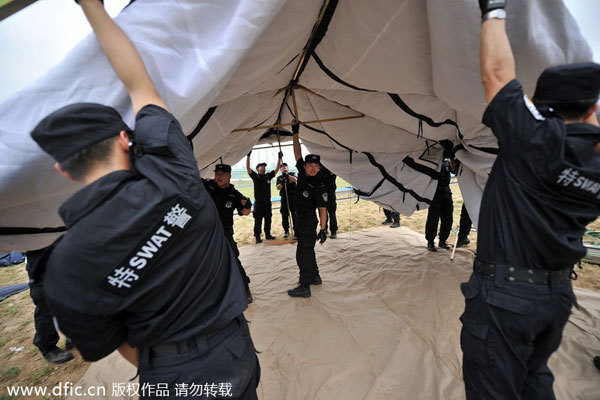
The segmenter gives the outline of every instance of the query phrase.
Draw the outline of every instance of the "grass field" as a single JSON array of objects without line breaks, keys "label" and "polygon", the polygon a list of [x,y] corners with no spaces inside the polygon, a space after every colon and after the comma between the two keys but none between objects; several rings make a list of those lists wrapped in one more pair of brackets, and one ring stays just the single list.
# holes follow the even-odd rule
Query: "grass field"
[{"label": "grass field", "polygon": [[[8,400],[6,385],[42,385],[50,387],[60,382],[76,382],[83,375],[89,364],[83,361],[76,351],[74,360],[62,365],[53,365],[46,362],[32,343],[35,330],[33,320],[33,305],[27,291],[0,302],[0,400]],[[338,210],[339,232],[349,232],[379,226],[385,218],[382,209],[370,201],[362,200],[357,202],[355,198],[338,201]],[[243,217],[235,216],[235,238],[240,247],[254,245],[253,228],[254,221],[251,215]],[[600,267],[585,263],[583,270],[579,271],[579,279],[573,282],[575,286],[600,291]],[[27,275],[22,265],[0,268],[0,287],[27,281]],[[408,217],[402,217],[402,225],[417,232],[424,233],[427,210],[421,210]],[[462,199],[457,185],[452,185],[454,201],[454,226],[458,225]],[[282,238],[281,215],[279,210],[273,210],[272,234]],[[235,185],[246,195],[253,198],[253,186],[245,186],[250,182],[242,182]],[[477,234],[473,231],[470,236],[471,243],[467,248],[475,252]],[[589,228],[600,232],[600,220],[596,220]],[[338,179],[338,187],[349,186],[343,181]],[[338,199],[350,196],[350,193],[338,194]],[[454,231],[447,242],[454,243]],[[279,192],[273,187],[272,195],[277,196]],[[24,348],[16,352],[10,348]],[[58,345],[64,346],[64,338]],[[278,207],[279,203],[274,203],[273,207]]]}]

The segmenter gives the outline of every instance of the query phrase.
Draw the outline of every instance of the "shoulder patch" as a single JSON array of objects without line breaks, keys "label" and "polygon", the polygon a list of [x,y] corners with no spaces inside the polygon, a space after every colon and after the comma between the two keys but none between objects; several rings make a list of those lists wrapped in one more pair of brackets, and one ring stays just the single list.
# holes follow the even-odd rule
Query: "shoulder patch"
[{"label": "shoulder patch", "polygon": [[197,209],[180,197],[176,197],[165,206],[160,218],[143,238],[134,246],[132,251],[105,276],[97,286],[102,289],[121,296],[125,295],[131,288],[135,286],[170,245],[196,215]]},{"label": "shoulder patch", "polygon": [[534,104],[528,97],[525,93],[523,97],[524,102],[527,108],[532,115],[535,119],[541,121],[545,120],[545,119],[541,114]]}]

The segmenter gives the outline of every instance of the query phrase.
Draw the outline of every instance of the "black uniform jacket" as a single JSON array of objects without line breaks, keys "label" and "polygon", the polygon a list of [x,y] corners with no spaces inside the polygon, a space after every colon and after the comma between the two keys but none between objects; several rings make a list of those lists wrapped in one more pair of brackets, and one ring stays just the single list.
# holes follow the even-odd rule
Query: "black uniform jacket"
[{"label": "black uniform jacket", "polygon": [[295,173],[291,172],[287,172],[289,173],[278,175],[276,182],[277,185],[283,185],[279,192],[283,202],[286,195],[286,188],[287,190],[287,195],[291,198],[295,199],[296,193],[296,182],[292,182],[288,177],[289,176],[296,178]]},{"label": "black uniform jacket", "polygon": [[580,241],[586,225],[597,218],[600,212],[600,155],[594,149],[589,137],[600,134],[599,128],[586,124],[565,124],[561,118],[542,116],[524,93],[518,81],[512,80],[493,99],[484,113],[483,122],[492,129],[499,142],[499,154],[494,164],[483,194],[479,218],[478,241],[478,257],[484,261],[505,263],[516,266],[555,270],[570,267],[585,255],[585,248]]},{"label": "black uniform jacket", "polygon": [[250,177],[254,183],[254,187],[255,207],[262,205],[271,205],[271,181],[276,175],[275,171],[272,171],[265,174],[258,174],[252,170]]},{"label": "black uniform jacket", "polygon": [[242,210],[246,207],[241,203],[244,199],[248,200],[246,204],[251,204],[250,201],[231,184],[226,188],[222,189],[218,187],[217,182],[213,179],[208,180],[203,180],[206,189],[216,205],[225,233],[232,236],[234,232],[233,227],[234,223],[233,218],[233,213],[236,209],[239,215],[243,215]]},{"label": "black uniform jacket", "polygon": [[336,182],[337,175],[333,173],[325,167],[321,165],[321,168],[319,172],[324,183],[326,187],[327,192],[330,193],[335,193],[336,189],[337,189]]},{"label": "black uniform jacket", "polygon": [[316,176],[311,177],[306,175],[304,167],[305,164],[303,159],[298,159],[296,166],[298,170],[298,176],[296,192],[296,206],[298,218],[301,223],[305,220],[309,220],[312,222],[317,222],[317,217],[315,211],[318,207],[327,207],[327,202],[328,196],[326,187],[319,172]]},{"label": "black uniform jacket", "polygon": [[49,257],[44,284],[48,303],[62,331],[71,338],[86,360],[97,360],[109,354],[125,341],[133,347],[147,347],[159,343],[172,342],[216,331],[225,326],[247,307],[243,287],[235,258],[224,235],[217,211],[200,178],[193,152],[176,119],[164,109],[152,104],[141,109],[136,117],[135,139],[144,153],[135,160],[134,171],[122,170],[108,174],[78,191],[61,206],[59,212],[68,229]]}]

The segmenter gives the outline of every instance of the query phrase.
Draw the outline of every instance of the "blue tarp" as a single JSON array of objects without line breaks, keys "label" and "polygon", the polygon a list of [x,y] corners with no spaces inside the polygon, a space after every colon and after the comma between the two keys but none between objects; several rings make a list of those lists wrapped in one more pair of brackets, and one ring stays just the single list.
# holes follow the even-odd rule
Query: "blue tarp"
[{"label": "blue tarp", "polygon": [[28,289],[30,284],[26,283],[19,283],[21,284],[12,285],[0,288],[0,301],[1,301],[12,295],[19,293]]},{"label": "blue tarp", "polygon": [[25,259],[25,255],[22,253],[18,251],[11,251],[13,252],[2,254],[0,254],[0,267],[2,267],[14,265],[22,263]]}]

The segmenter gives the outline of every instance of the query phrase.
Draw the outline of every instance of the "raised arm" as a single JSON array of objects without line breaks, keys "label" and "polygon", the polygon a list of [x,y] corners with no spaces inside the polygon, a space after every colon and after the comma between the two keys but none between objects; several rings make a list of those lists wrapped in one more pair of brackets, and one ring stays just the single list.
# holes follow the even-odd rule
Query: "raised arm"
[{"label": "raised arm", "polygon": [[481,77],[485,92],[486,103],[489,103],[494,97],[505,85],[516,77],[514,58],[506,32],[505,23],[505,1],[493,0],[479,0],[480,8],[482,12],[482,20],[480,40],[480,63]]},{"label": "raised arm", "polygon": [[246,166],[247,172],[249,176],[251,175],[253,171],[250,166],[250,156],[251,152],[250,151],[247,155],[246,162]]},{"label": "raised arm", "polygon": [[163,100],[158,93],[151,79],[139,54],[131,41],[106,12],[101,1],[97,0],[79,0],[80,5],[113,69],[125,87],[130,97],[133,107],[134,115],[147,104],[153,104],[168,109]]},{"label": "raised arm", "polygon": [[281,162],[282,164],[283,153],[280,151],[278,154],[278,161],[275,169],[273,170],[276,172],[280,170]]},{"label": "raised arm", "polygon": [[302,158],[302,154],[301,147],[300,145],[298,131],[299,133],[299,126],[298,124],[294,124],[293,126],[292,124],[293,138],[293,145],[294,153],[296,161],[297,161]]}]

